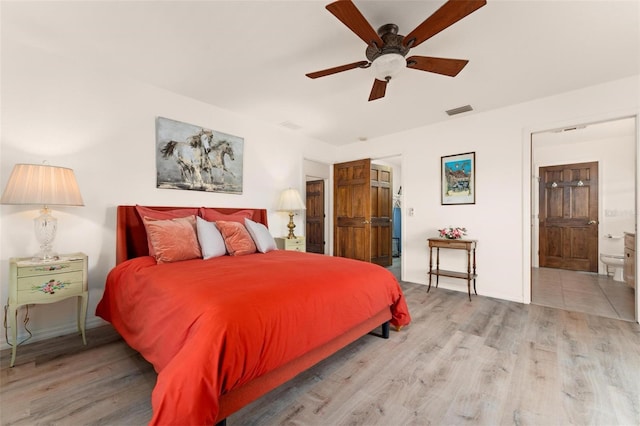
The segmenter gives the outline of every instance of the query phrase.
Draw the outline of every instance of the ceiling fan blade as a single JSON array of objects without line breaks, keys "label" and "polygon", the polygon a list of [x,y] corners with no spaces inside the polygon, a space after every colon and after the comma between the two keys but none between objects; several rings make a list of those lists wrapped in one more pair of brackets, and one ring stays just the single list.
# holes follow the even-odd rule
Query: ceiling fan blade
[{"label": "ceiling fan blade", "polygon": [[337,73],[357,68],[364,68],[370,64],[366,61],[361,61],[352,63],[327,69],[306,74],[306,76],[313,79],[326,76]]},{"label": "ceiling fan blade", "polygon": [[375,100],[381,98],[385,96],[386,89],[388,82],[389,81],[384,81],[376,79],[374,79],[374,83],[370,94],[369,101]]},{"label": "ceiling fan blade", "polygon": [[441,58],[420,56],[412,56],[407,59],[407,67],[424,71],[436,73],[453,77],[457,75],[467,64],[469,60]]},{"label": "ceiling fan blade", "polygon": [[435,12],[412,31],[404,37],[403,44],[412,48],[418,45],[470,14],[486,4],[486,0],[449,0]]},{"label": "ceiling fan blade", "polygon": [[327,5],[326,9],[331,13],[350,29],[368,45],[368,46],[375,42],[379,48],[383,46],[383,41],[374,29],[354,4],[349,0],[340,0]]}]

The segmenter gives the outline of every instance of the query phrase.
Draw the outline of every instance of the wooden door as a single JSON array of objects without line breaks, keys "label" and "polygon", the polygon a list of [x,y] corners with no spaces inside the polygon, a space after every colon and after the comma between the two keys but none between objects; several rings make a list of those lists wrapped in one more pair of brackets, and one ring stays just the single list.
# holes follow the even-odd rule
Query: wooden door
[{"label": "wooden door", "polygon": [[371,230],[370,223],[371,219],[370,184],[371,166],[369,158],[334,165],[334,255],[371,262]]},{"label": "wooden door", "polygon": [[371,164],[371,178],[370,182],[371,196],[371,262],[384,266],[391,266],[393,261],[392,256],[392,211],[393,205],[392,167],[376,164]]},{"label": "wooden door", "polygon": [[590,162],[544,167],[540,167],[539,248],[539,263],[541,267],[546,267],[593,272],[598,272],[598,162]]},{"label": "wooden door", "polygon": [[324,180],[306,181],[306,252],[325,254],[325,238],[324,233],[325,223]]}]

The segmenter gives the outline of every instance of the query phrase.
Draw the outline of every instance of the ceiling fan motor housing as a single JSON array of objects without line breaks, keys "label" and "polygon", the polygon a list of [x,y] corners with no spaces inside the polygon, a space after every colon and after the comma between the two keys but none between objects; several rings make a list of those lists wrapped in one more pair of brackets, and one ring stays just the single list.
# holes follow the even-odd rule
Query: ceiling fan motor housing
[{"label": "ceiling fan motor housing", "polygon": [[394,24],[387,24],[380,27],[377,31],[384,43],[383,46],[379,47],[372,43],[367,47],[365,55],[369,61],[373,62],[377,58],[382,55],[390,53],[400,54],[404,57],[409,51],[409,47],[403,45],[404,36],[397,34],[398,30],[398,26]]}]

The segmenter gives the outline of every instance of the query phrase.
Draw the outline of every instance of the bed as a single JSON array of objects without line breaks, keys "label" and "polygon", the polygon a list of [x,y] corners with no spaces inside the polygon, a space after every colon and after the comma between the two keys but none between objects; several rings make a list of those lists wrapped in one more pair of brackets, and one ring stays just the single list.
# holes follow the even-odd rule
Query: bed
[{"label": "bed", "polygon": [[[208,424],[223,423],[226,417],[350,343],[380,327],[388,337],[389,323],[397,329],[411,322],[406,302],[394,275],[382,267],[349,259],[281,250],[237,256],[226,255],[207,259],[198,258],[158,264],[155,257],[149,255],[151,248],[138,206],[117,206],[116,265],[108,275],[103,296],[96,309],[96,314],[111,323],[129,345],[154,366],[158,376],[152,395],[153,417],[150,424]],[[266,209],[210,209],[226,218],[242,213],[256,223],[267,225]],[[182,207],[145,207],[161,212],[178,211]]]}]

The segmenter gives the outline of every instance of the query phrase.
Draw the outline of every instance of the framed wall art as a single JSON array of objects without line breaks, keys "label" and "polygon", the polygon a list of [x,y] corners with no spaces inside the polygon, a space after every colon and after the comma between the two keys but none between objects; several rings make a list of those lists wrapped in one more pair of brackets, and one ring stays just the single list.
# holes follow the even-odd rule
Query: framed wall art
[{"label": "framed wall art", "polygon": [[476,165],[475,152],[459,154],[441,157],[441,205],[475,204],[475,171]]},{"label": "framed wall art", "polygon": [[242,194],[243,186],[243,151],[244,139],[240,137],[231,135],[202,127],[161,117],[156,117],[156,153],[157,187],[165,189],[175,189]]}]

